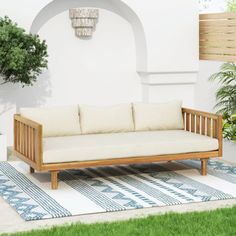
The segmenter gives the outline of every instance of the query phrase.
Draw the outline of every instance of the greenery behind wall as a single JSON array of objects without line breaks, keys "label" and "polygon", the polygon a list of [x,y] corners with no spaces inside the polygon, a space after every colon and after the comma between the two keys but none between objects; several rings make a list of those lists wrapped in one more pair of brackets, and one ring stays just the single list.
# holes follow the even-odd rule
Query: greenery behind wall
[{"label": "greenery behind wall", "polygon": [[220,83],[220,86],[216,93],[216,97],[217,103],[215,107],[217,109],[218,113],[222,115],[224,120],[223,125],[223,134],[225,139],[231,140],[236,142],[236,65],[233,63],[226,63],[221,66],[221,68],[220,72],[213,74],[210,78],[210,80],[217,81]]},{"label": "greenery behind wall", "polygon": [[26,85],[32,85],[36,81],[38,76],[44,68],[47,68],[47,46],[45,41],[40,40],[39,36],[31,34],[25,32],[25,30],[19,27],[7,17],[1,18],[0,16],[0,77],[3,82],[1,84],[10,83],[21,83],[23,87]]},{"label": "greenery behind wall", "polygon": [[225,1],[227,2],[227,11],[230,12],[236,12],[236,0],[229,0]]}]

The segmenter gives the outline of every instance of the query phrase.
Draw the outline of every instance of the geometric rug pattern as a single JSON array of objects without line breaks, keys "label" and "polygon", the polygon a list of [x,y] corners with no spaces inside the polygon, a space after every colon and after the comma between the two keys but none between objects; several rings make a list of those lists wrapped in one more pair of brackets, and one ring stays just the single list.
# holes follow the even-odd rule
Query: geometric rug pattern
[{"label": "geometric rug pattern", "polygon": [[89,168],[64,171],[59,173],[59,185],[57,190],[50,190],[50,173],[38,173],[30,174],[28,166],[24,163],[19,161],[15,162],[0,162],[0,196],[26,221],[33,220],[37,220],[86,214],[109,212],[172,205],[211,201],[236,198],[236,167],[231,166],[217,160],[211,159],[208,164],[208,176],[201,176],[199,172],[200,165],[200,161],[196,160],[190,160],[175,162],[146,164],[124,165],[104,167]]}]

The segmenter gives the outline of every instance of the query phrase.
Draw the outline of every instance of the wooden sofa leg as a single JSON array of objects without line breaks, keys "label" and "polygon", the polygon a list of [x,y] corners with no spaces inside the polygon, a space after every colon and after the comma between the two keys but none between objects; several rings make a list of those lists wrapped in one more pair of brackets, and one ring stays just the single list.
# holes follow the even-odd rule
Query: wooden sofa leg
[{"label": "wooden sofa leg", "polygon": [[207,168],[208,158],[203,158],[205,159],[201,159],[201,175],[205,176],[206,174],[207,176]]},{"label": "wooden sofa leg", "polygon": [[51,189],[57,189],[58,187],[58,171],[51,171]]},{"label": "wooden sofa leg", "polygon": [[35,173],[34,167],[33,169],[30,165],[30,171],[31,175],[33,173]]}]

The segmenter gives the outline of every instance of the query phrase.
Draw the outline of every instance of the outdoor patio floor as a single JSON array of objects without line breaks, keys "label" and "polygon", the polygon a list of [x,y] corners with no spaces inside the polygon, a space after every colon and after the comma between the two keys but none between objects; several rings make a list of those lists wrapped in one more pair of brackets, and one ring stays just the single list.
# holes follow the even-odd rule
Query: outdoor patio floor
[{"label": "outdoor patio floor", "polygon": [[[78,222],[87,223],[91,223],[107,221],[115,221],[124,220],[132,218],[136,218],[145,217],[149,215],[158,214],[163,214],[167,212],[179,212],[200,211],[211,210],[219,208],[232,207],[230,206],[236,205],[236,199],[196,203],[187,204],[161,207],[157,207],[126,211],[106,213],[92,214],[61,218],[58,218],[46,220],[30,221],[25,221],[0,197],[0,233],[7,233],[24,231],[28,231],[34,229],[50,227],[54,225],[60,225],[74,223]],[[11,157],[10,159],[12,160],[16,159]]]}]

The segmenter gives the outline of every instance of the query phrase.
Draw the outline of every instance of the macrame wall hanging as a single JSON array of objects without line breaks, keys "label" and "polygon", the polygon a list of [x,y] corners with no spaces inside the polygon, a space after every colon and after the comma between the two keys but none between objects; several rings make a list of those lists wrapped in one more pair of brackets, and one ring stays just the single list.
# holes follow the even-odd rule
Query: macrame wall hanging
[{"label": "macrame wall hanging", "polygon": [[99,11],[98,9],[90,8],[78,8],[76,9],[70,9],[69,11],[69,15],[72,22],[72,27],[73,27],[75,31],[75,35],[79,38],[83,39],[90,38],[92,37],[93,33],[96,29],[96,25],[98,21],[99,15]]}]

